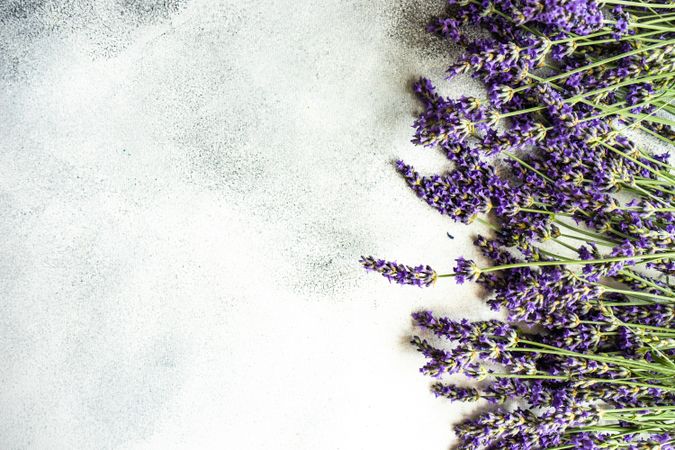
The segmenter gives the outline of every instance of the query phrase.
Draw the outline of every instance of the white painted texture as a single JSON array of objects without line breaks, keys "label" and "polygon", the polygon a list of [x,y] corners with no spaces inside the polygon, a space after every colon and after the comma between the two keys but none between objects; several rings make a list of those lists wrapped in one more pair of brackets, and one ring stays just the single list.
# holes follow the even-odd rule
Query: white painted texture
[{"label": "white painted texture", "polygon": [[[393,170],[392,162],[400,156],[428,173],[448,166],[441,155],[409,144],[416,103],[409,91],[411,80],[425,74],[440,82],[453,50],[423,33],[424,22],[443,7],[443,0],[222,1],[192,0],[175,6],[165,1],[21,1],[0,2],[0,213],[0,292],[2,296],[0,319],[0,449],[448,449],[452,442],[451,424],[471,408],[434,398],[428,389],[431,382],[416,371],[424,361],[405,341],[411,332],[409,313],[425,307],[457,317],[490,317],[473,286],[442,282],[430,290],[392,286],[379,276],[363,273],[356,261],[363,253],[414,264],[428,263],[444,272],[456,256],[471,254],[470,242],[475,230],[450,222],[418,201]],[[481,93],[475,82],[464,80],[442,86],[447,94]]]}]

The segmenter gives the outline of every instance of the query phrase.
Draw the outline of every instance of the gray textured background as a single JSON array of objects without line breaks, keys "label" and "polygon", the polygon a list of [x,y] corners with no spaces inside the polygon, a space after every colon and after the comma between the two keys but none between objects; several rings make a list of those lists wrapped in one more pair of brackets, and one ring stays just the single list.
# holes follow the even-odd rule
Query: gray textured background
[{"label": "gray textured background", "polygon": [[[334,0],[330,1],[7,0],[0,2],[0,192],[1,292],[0,441],[1,449],[214,448],[241,449],[446,449],[452,442],[450,426],[465,407],[434,399],[417,368],[423,362],[407,344],[410,311],[426,306],[455,316],[488,314],[470,287],[442,283],[433,289],[399,288],[376,276],[363,274],[356,262],[361,254],[373,254],[413,264],[425,262],[445,271],[455,257],[469,250],[470,230],[443,219],[414,198],[394,172],[391,162],[400,156],[426,170],[439,170],[446,164],[439,154],[414,148],[409,142],[416,104],[409,91],[411,80],[424,73],[440,81],[452,49],[423,33],[425,20],[443,8],[443,1]],[[466,80],[444,87],[448,93],[480,92],[477,86]]]}]

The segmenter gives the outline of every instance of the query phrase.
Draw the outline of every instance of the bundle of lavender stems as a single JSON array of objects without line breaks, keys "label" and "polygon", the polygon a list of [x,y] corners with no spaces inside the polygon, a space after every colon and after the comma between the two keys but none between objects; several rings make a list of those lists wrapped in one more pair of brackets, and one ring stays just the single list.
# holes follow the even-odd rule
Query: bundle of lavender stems
[{"label": "bundle of lavender stems", "polygon": [[[414,124],[414,144],[441,150],[454,165],[450,172],[425,176],[401,160],[396,168],[418,197],[442,214],[465,224],[479,222],[491,228],[487,236],[478,236],[474,242],[485,259],[481,263],[458,257],[453,272],[441,273],[426,265],[411,266],[364,256],[362,266],[400,284],[428,287],[446,278],[477,283],[486,290],[490,307],[505,312],[506,321],[456,321],[423,310],[412,315],[419,334],[410,341],[427,360],[420,372],[436,378],[433,393],[455,401],[486,403],[486,409],[454,426],[460,449],[675,449],[675,287],[670,278],[675,272],[675,175],[667,153],[674,143],[675,3],[669,1],[587,0],[451,0],[448,15],[433,21],[428,30],[464,47],[464,53],[449,67],[448,78],[470,75],[485,84],[486,98],[463,97],[450,100],[439,95],[430,81],[423,78],[413,86],[424,108]],[[461,374],[468,378],[457,384],[447,383],[447,375]],[[485,32],[482,38],[471,38],[463,33],[481,27]]]}]

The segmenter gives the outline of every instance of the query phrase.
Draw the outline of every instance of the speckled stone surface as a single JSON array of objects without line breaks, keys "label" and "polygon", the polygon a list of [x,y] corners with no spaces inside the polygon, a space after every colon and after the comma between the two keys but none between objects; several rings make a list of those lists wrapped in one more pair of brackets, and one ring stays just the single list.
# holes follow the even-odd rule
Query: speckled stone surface
[{"label": "speckled stone surface", "polygon": [[[0,294],[0,342],[4,359],[0,367],[0,449],[21,449],[446,449],[452,444],[451,423],[469,408],[435,399],[417,369],[423,361],[407,344],[411,312],[424,306],[457,317],[489,317],[473,286],[443,282],[429,289],[390,286],[383,278],[362,273],[356,261],[363,253],[414,264],[428,263],[444,272],[458,255],[471,253],[472,230],[448,221],[418,201],[394,172],[392,162],[402,157],[425,171],[441,171],[446,163],[441,155],[413,147],[409,142],[416,104],[410,93],[410,81],[423,74],[439,81],[455,50],[423,33],[425,20],[443,9],[443,0],[212,1],[202,0],[8,0],[0,3]],[[467,78],[442,87],[448,94],[480,93],[480,88]]]}]

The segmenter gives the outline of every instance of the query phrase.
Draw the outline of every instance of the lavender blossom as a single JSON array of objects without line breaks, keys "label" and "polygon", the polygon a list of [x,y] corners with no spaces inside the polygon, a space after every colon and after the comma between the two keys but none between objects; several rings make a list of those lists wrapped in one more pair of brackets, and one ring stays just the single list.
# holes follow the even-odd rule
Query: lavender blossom
[{"label": "lavender blossom", "polygon": [[426,265],[410,266],[380,259],[376,259],[371,256],[367,257],[363,256],[360,261],[365,270],[377,272],[389,280],[404,285],[412,285],[421,287],[425,286],[429,286],[435,282],[437,278],[437,274],[430,266]]}]

